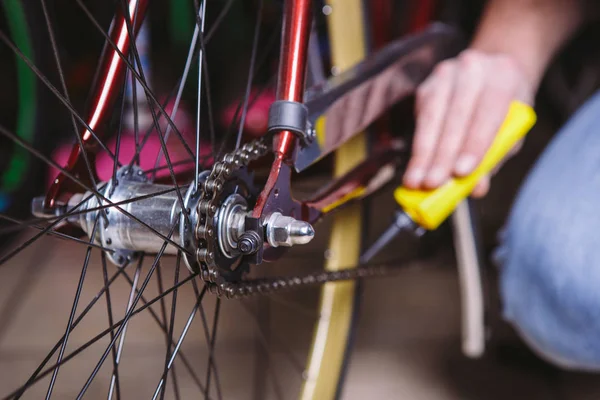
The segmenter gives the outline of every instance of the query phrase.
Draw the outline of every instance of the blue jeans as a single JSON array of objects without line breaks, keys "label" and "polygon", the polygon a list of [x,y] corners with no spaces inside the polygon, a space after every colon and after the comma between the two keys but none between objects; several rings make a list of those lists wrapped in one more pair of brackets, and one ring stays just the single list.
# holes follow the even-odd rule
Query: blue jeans
[{"label": "blue jeans", "polygon": [[594,95],[571,119],[554,138],[530,172],[518,195],[505,228],[501,234],[501,244],[495,255],[501,272],[500,288],[505,319],[512,324],[534,351],[550,362],[565,368],[600,372],[600,92]]}]

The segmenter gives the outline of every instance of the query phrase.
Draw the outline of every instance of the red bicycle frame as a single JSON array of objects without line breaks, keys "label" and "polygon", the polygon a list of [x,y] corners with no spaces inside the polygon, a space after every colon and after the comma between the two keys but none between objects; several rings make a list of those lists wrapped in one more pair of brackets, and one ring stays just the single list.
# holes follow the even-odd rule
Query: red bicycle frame
[{"label": "red bicycle frame", "polygon": [[[368,195],[390,180],[392,175],[388,174],[386,179],[378,178],[378,171],[387,165],[391,167],[397,166],[398,150],[389,147],[372,155],[360,165],[319,192],[312,199],[301,202],[294,199],[291,194],[291,177],[295,147],[298,140],[294,133],[286,130],[276,133],[273,142],[274,159],[269,176],[252,212],[253,218],[261,218],[277,211],[285,215],[313,223],[332,210]],[[344,107],[332,107],[331,112],[343,114],[332,117],[332,121],[343,120],[345,129],[360,131],[386,110],[395,101],[410,94],[438,59],[437,52],[448,52],[449,45],[440,38],[445,37],[444,29],[433,30],[423,37],[414,39],[411,43],[392,43],[390,49],[382,50],[385,56],[391,51],[396,56],[374,57],[375,65],[367,65],[351,74],[361,74],[369,80],[355,83],[363,89],[346,91],[351,97],[348,104],[359,104],[359,109],[371,109],[363,115],[367,120],[353,118],[353,126],[347,127]],[[101,73],[93,93],[93,102],[86,121],[88,126],[80,135],[83,146],[74,145],[66,168],[69,172],[82,178],[86,176],[82,156],[84,150],[91,161],[99,149],[90,130],[99,136],[104,122],[110,114],[123,82],[127,56],[129,52],[131,39],[126,18],[137,13],[132,31],[135,36],[143,21],[148,0],[127,0],[128,16],[118,10],[109,36],[116,46],[107,45],[101,59]],[[311,0],[285,0],[277,95],[277,100],[303,102],[309,39],[312,22]],[[46,197],[46,207],[51,208],[59,197],[74,189],[73,185],[67,185],[66,175],[60,172]],[[265,254],[266,260],[277,255],[277,249],[269,249]],[[340,135],[347,139],[352,136],[353,131]]]}]

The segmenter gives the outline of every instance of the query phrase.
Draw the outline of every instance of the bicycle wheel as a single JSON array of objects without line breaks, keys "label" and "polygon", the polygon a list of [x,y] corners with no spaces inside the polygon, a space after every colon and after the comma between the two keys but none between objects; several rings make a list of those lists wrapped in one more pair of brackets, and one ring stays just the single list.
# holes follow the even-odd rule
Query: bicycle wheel
[{"label": "bicycle wheel", "polygon": [[[211,288],[220,289],[204,265],[214,261],[225,279],[237,280],[248,274],[269,277],[268,271],[249,268],[225,237],[213,240],[207,228],[198,241],[212,252],[207,252],[186,240],[190,226],[197,234],[211,216],[209,207],[216,205],[215,224],[240,207],[253,207],[260,185],[260,166],[253,166],[255,177],[245,167],[227,174],[227,167],[252,161],[252,152],[245,147],[233,154],[228,134],[214,127],[210,96],[215,84],[208,78],[209,42],[227,19],[229,10],[248,5],[229,0],[214,14],[214,24],[204,23],[207,8],[217,5],[199,2],[195,33],[181,78],[173,91],[175,101],[168,113],[152,88],[133,34],[140,27],[146,1],[120,1],[112,23],[101,4],[76,2],[72,16],[85,19],[100,37],[108,39],[97,79],[101,94],[91,99],[91,119],[72,104],[59,42],[69,31],[52,19],[51,2],[42,0],[40,8],[58,76],[58,80],[48,80],[28,54],[3,31],[0,40],[22,61],[71,113],[70,123],[77,140],[78,167],[67,169],[48,158],[0,123],[0,133],[61,174],[52,185],[71,183],[38,202],[36,218],[23,221],[10,217],[15,224],[2,232],[39,231],[0,256],[0,272],[11,285],[0,310],[0,351],[17,357],[2,357],[2,398],[147,398],[187,398],[202,395],[206,398],[291,398],[302,390],[302,398],[324,399],[335,398],[349,348],[347,344],[355,314],[355,282],[325,285],[320,308],[310,310],[285,297],[270,296],[273,306],[287,307],[286,317],[303,313],[317,318],[317,331],[339,341],[340,346],[325,345],[326,353],[319,357],[321,340],[310,341],[312,323],[303,325],[305,333],[295,331],[293,339],[305,342],[292,350],[270,325],[264,304],[256,313],[251,302],[243,301],[236,314],[236,304],[211,295]],[[334,60],[340,69],[353,64],[364,54],[363,32],[355,31],[361,39],[340,36],[340,16],[352,16],[362,28],[361,1],[332,3],[336,11],[330,15]],[[355,254],[328,260],[328,270],[356,264],[361,236],[360,211],[349,209],[336,215],[330,253],[343,254],[339,230],[344,230],[343,247],[354,249]],[[195,92],[199,100],[195,119],[204,126],[188,138],[177,126],[176,112],[191,65],[199,59]],[[250,91],[252,78],[260,68],[261,32],[264,2],[258,1],[252,33],[248,78],[235,125],[243,127],[251,102]],[[336,172],[351,168],[348,159],[365,153],[365,138],[357,139],[338,154]],[[254,353],[246,350],[257,341],[263,349],[258,378],[267,377],[267,387],[249,389],[252,368]],[[130,138],[123,123],[129,81],[132,104],[132,130]],[[111,160],[109,178],[100,179],[102,156]],[[308,350],[311,354],[307,374],[296,353]],[[101,92],[121,67],[124,71],[122,81]],[[141,107],[145,99],[151,120],[144,132]],[[328,301],[339,305],[331,309],[340,323],[331,320],[325,312]],[[228,175],[226,182],[215,181],[216,164]],[[267,269],[284,271],[290,260]],[[84,258],[78,265],[79,277],[72,269],[76,258]],[[160,184],[155,181],[157,171],[166,171]],[[234,137],[238,143],[243,129],[234,129]],[[154,168],[141,167],[148,156]],[[160,15],[160,5],[146,11]],[[154,142],[154,153],[143,150]],[[121,50],[130,42],[130,54]],[[101,138],[101,131],[115,131]],[[223,330],[229,338],[216,337]],[[104,114],[105,126],[97,123]],[[54,237],[65,241],[54,245]],[[235,311],[228,317],[221,311]],[[46,259],[40,266],[42,252]]]}]

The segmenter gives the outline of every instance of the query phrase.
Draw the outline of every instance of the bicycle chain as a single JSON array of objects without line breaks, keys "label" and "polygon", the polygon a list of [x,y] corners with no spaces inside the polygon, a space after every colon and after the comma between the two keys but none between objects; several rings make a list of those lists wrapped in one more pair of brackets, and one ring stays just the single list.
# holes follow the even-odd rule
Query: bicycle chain
[{"label": "bicycle chain", "polygon": [[210,291],[219,295],[237,299],[254,295],[268,294],[284,290],[289,290],[301,287],[339,281],[350,280],[388,275],[399,268],[389,265],[363,266],[356,268],[346,269],[335,271],[322,271],[301,276],[278,277],[247,280],[236,282],[227,281],[222,275],[215,261],[213,237],[215,232],[214,216],[218,209],[217,202],[226,180],[231,177],[235,170],[246,167],[252,162],[267,154],[269,147],[260,139],[245,144],[240,148],[224,156],[221,161],[216,162],[203,185],[203,195],[197,206],[198,221],[196,226],[195,233],[198,243],[197,258],[200,265],[200,277],[209,285]]},{"label": "bicycle chain", "polygon": [[261,140],[256,140],[245,144],[240,148],[225,155],[221,161],[216,161],[209,175],[203,183],[203,194],[197,205],[197,213],[198,217],[195,231],[195,235],[198,242],[196,256],[200,266],[200,276],[206,282],[221,288],[226,283],[215,262],[215,258],[213,238],[216,231],[214,221],[214,216],[218,209],[218,200],[227,179],[231,177],[236,170],[247,166],[251,162],[261,157],[267,153],[269,147]]}]

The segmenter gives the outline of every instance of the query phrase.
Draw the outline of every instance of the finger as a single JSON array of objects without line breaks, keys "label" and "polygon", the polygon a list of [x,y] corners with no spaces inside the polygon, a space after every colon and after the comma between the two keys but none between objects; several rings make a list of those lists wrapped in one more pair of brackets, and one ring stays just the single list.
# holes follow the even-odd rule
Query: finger
[{"label": "finger", "polygon": [[456,160],[468,131],[473,114],[484,85],[484,67],[483,60],[473,52],[467,50],[461,54],[456,79],[456,85],[452,93],[436,152],[432,159],[428,174],[424,181],[424,186],[431,188],[438,187],[448,180],[455,168]]},{"label": "finger", "polygon": [[485,196],[489,191],[490,187],[490,178],[489,176],[485,176],[485,177],[481,179],[474,189],[471,195],[472,197],[477,198],[481,198]]},{"label": "finger", "polygon": [[416,115],[416,126],[411,158],[404,176],[404,184],[410,188],[420,188],[435,151],[448,106],[452,89],[454,85],[455,62],[444,62],[437,66],[434,74],[417,90]]},{"label": "finger", "polygon": [[507,114],[510,104],[513,99],[512,92],[504,89],[490,88],[485,88],[480,98],[479,104],[476,110],[457,163],[464,167],[454,171],[457,176],[465,176],[472,172],[481,161],[491,145]]}]

